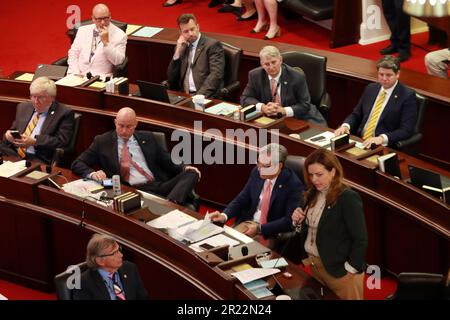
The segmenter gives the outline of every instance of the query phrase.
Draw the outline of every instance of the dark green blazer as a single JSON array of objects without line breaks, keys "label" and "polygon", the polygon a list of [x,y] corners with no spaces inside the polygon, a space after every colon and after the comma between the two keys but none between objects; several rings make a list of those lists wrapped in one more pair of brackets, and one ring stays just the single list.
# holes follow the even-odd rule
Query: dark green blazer
[{"label": "dark green blazer", "polygon": [[[362,201],[358,193],[350,189],[345,189],[339,196],[335,204],[325,208],[319,222],[316,240],[319,254],[326,271],[333,276],[338,278],[344,276],[347,272],[344,266],[346,260],[354,268],[361,272],[365,271],[365,260],[368,238]],[[304,243],[306,239],[307,231],[302,238],[302,247],[304,250]],[[304,221],[302,227],[302,232],[307,230],[308,227]]]}]

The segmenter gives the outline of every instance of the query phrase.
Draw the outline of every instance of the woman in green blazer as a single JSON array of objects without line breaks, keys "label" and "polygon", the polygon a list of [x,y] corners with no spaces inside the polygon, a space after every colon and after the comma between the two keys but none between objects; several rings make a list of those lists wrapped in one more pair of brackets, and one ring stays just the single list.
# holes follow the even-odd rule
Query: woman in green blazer
[{"label": "woman in green blazer", "polygon": [[365,259],[367,244],[367,233],[362,202],[360,196],[343,183],[343,168],[333,153],[324,149],[318,149],[306,158],[304,166],[304,176],[307,187],[305,207],[296,209],[292,216],[293,224],[301,228],[302,238],[302,247],[305,251],[307,257],[302,261],[306,265],[310,265],[314,277],[333,291],[340,299],[363,299]]}]

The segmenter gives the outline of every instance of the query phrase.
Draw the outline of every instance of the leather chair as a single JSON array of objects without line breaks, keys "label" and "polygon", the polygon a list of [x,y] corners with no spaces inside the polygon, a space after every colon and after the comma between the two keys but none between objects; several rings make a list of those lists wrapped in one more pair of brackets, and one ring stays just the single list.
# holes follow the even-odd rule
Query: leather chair
[{"label": "leather chair", "polygon": [[[68,272],[67,270],[59,274],[54,277],[54,281],[56,290],[57,299],[60,300],[73,300],[72,291],[72,289],[68,288],[67,283],[67,279],[75,273],[71,272]],[[76,265],[80,270],[80,274],[86,270],[88,269],[86,262],[83,262]]]},{"label": "leather chair", "polygon": [[[113,77],[128,77],[128,59],[129,58],[125,57],[124,61],[120,64],[113,67]],[[126,32],[128,24],[126,23],[115,20],[111,20],[111,24],[112,23],[123,31]],[[68,55],[57,60],[52,63],[54,65],[64,66],[68,66]],[[75,39],[78,28],[74,28],[67,31],[67,35],[71,38],[72,43]],[[91,24],[93,20],[89,19],[80,22],[80,26]]]},{"label": "leather chair", "polygon": [[395,147],[398,150],[409,154],[414,156],[418,155],[420,147],[420,143],[423,137],[421,132],[423,120],[428,99],[420,94],[416,93],[417,106],[418,110],[418,115],[413,135],[409,138],[401,141],[396,142]]},{"label": "leather chair", "polygon": [[327,57],[305,52],[292,51],[283,53],[282,52],[283,62],[292,67],[298,67],[302,69],[305,74],[307,83],[311,98],[311,103],[315,105],[324,117],[327,120],[331,105],[330,95],[326,91],[326,71]]},{"label": "leather chair", "polygon": [[392,295],[385,298],[388,300],[428,300],[445,299],[448,294],[448,288],[445,284],[445,278],[442,274],[424,273],[408,273],[404,272],[399,274],[398,279],[398,284],[396,292]]},{"label": "leather chair", "polygon": [[[191,193],[192,194],[189,194],[185,204],[184,206],[194,211],[198,211],[200,204],[200,197],[193,189]],[[163,132],[152,132],[155,137],[155,138],[160,145],[165,151],[169,151],[168,148],[165,135]]]},{"label": "leather chair", "polygon": [[53,164],[59,167],[64,167],[69,168],[73,159],[69,159],[75,154],[75,148],[79,130],[82,114],[75,112],[74,115],[74,126],[71,138],[67,146],[63,148],[56,148],[53,161],[52,160]]},{"label": "leather chair", "polygon": [[240,89],[239,74],[239,70],[243,53],[243,49],[235,47],[225,42],[221,42],[224,50],[225,58],[224,86],[219,92],[216,96],[217,99],[225,100],[230,98],[231,94],[236,92]]},{"label": "leather chair", "polygon": [[293,170],[297,175],[303,184],[305,184],[303,172],[304,168],[305,157],[301,156],[293,155],[288,155],[285,162],[285,166]]},{"label": "leather chair", "polygon": [[293,12],[316,21],[321,20],[329,19],[333,18],[334,5],[333,0],[283,0],[279,5],[283,8],[287,9],[288,11]]}]

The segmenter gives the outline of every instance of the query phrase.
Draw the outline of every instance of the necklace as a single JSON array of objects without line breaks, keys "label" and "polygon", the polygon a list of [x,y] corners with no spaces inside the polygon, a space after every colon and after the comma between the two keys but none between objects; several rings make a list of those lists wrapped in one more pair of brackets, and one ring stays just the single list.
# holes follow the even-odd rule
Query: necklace
[{"label": "necklace", "polygon": [[309,210],[307,211],[311,211],[309,215],[308,220],[311,222],[310,227],[313,227],[309,230],[311,230],[310,245],[313,246],[315,241],[316,235],[317,237],[318,221],[319,217],[321,217],[323,211],[326,203],[324,200],[320,206],[321,207],[317,207],[317,202],[313,209],[314,210]]}]

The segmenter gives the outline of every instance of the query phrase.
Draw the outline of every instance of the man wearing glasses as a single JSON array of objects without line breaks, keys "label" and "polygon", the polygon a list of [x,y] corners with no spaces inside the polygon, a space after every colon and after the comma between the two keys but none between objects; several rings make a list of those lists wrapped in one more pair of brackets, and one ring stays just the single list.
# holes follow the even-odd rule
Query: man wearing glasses
[{"label": "man wearing glasses", "polygon": [[69,143],[72,136],[74,124],[74,114],[71,109],[55,100],[57,90],[54,82],[46,77],[39,77],[30,84],[30,96],[31,102],[23,102],[17,105],[16,117],[10,129],[4,135],[4,139],[0,147],[0,151],[8,155],[27,159],[31,160],[36,159],[46,163],[50,163],[56,148],[63,148]]},{"label": "man wearing glasses", "polygon": [[111,15],[107,6],[103,4],[98,4],[93,8],[92,15],[93,24],[82,26],[78,29],[75,39],[68,53],[68,63],[69,67],[67,73],[72,74],[85,75],[90,72],[93,76],[111,76],[113,67],[120,64],[124,61],[126,48],[127,38],[126,34],[115,25],[110,23],[111,19]]},{"label": "man wearing glasses", "polygon": [[117,243],[115,239],[107,235],[94,234],[88,243],[87,248],[86,261],[88,269],[81,274],[81,279],[80,288],[73,291],[73,300],[148,300],[148,294],[142,282],[137,268],[135,264],[127,261],[123,261],[123,255],[121,251],[121,246]]},{"label": "man wearing glasses", "polygon": [[223,213],[216,212],[212,213],[210,217],[212,221],[216,221],[224,223],[231,218],[236,217],[236,229],[250,237],[255,237],[258,235],[262,235],[264,239],[270,238],[279,233],[287,232],[291,230],[291,211],[297,207],[302,205],[302,197],[304,186],[297,176],[294,171],[284,165],[287,155],[287,148],[278,144],[272,143],[260,149],[258,156],[257,166],[252,171],[249,179],[244,188],[236,198],[225,208]]}]

